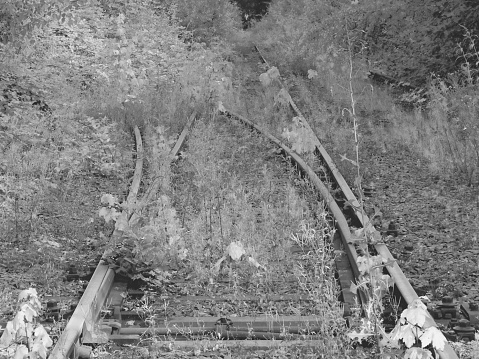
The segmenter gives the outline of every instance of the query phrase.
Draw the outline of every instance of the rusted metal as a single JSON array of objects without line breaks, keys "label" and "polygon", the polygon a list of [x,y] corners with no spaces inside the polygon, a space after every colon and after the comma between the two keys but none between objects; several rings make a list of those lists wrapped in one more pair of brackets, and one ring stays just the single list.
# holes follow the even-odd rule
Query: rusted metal
[{"label": "rusted metal", "polygon": [[[347,201],[352,205],[357,218],[361,223],[365,231],[371,236],[378,232],[362,208],[360,203],[327,152],[322,145],[316,134],[291,97],[288,95],[290,104],[293,109],[301,120],[302,124],[307,128],[314,137],[314,141],[316,148],[316,154],[320,156],[323,161],[329,169],[335,181],[340,188]],[[382,243],[379,243],[374,245],[377,252],[385,259],[394,261],[392,265],[386,267],[390,275],[394,280],[396,286],[399,290],[404,300],[409,304],[419,297],[400,268],[394,260],[392,255],[386,245]],[[450,345],[447,342],[444,351],[439,351],[440,359],[454,359],[458,358],[456,354]],[[255,48],[267,66],[270,66],[256,45]],[[277,80],[283,89],[287,91],[279,77]]]},{"label": "rusted metal", "polygon": [[[80,349],[82,336],[93,333],[95,324],[97,322],[100,311],[110,291],[115,275],[114,270],[101,260],[96,269],[86,289],[65,328],[61,334],[56,344],[49,357],[51,359],[74,358],[78,358],[80,354]],[[134,129],[136,142],[137,156],[135,171],[132,184],[127,200],[128,205],[133,205],[136,199],[140,184],[143,165],[143,146],[140,132],[137,126]],[[128,214],[125,210],[117,221],[114,234],[128,225]]]},{"label": "rusted metal", "polygon": [[[77,358],[83,354],[82,345],[82,340],[93,335],[100,311],[104,304],[111,290],[115,275],[114,271],[101,259],[85,291],[66,326],[59,338],[49,357],[51,359]],[[136,125],[134,129],[136,144],[137,156],[135,170],[131,187],[127,199],[128,206],[131,207],[136,203],[142,174],[144,153],[141,135],[139,128]],[[189,127],[193,122],[196,115],[194,113],[189,119],[188,123],[174,147],[170,153],[170,158],[173,159],[178,153],[184,143]],[[129,225],[129,215],[126,210],[120,217],[116,224],[113,236],[117,235],[121,235],[122,230]]]},{"label": "rusted metal", "polygon": [[77,358],[79,354],[78,349],[80,346],[80,338],[84,331],[92,331],[102,307],[111,287],[114,277],[114,271],[106,265],[100,263],[94,273],[88,285],[73,314],[59,338],[49,357],[51,359]]},{"label": "rusted metal", "polygon": [[[312,183],[321,195],[322,198],[330,210],[336,222],[336,225],[339,231],[344,247],[348,249],[346,253],[351,264],[351,267],[356,278],[359,277],[359,270],[357,264],[357,254],[353,244],[352,246],[351,234],[347,221],[343,213],[328,189],[319,178],[312,168],[297,154],[279,140],[257,125],[240,115],[225,109],[225,114],[230,116],[240,121],[251,128],[260,133],[278,146],[292,159],[299,169]],[[359,291],[360,296],[363,303],[367,302],[367,298],[363,292]]]}]

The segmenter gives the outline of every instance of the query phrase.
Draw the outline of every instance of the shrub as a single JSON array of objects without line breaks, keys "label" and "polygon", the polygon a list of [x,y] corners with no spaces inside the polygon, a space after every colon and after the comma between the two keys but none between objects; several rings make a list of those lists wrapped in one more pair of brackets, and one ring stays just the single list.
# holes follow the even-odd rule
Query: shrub
[{"label": "shrub", "polygon": [[242,27],[241,22],[241,17],[240,12],[236,5],[227,0],[197,0],[193,1],[187,0],[177,0],[177,16],[181,25],[193,33],[193,35],[197,40],[209,43],[219,38],[228,38]]}]

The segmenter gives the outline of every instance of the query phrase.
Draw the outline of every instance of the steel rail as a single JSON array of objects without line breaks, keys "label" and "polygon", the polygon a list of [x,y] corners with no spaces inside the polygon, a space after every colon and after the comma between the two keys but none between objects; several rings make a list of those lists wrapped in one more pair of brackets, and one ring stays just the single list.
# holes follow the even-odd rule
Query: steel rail
[{"label": "steel rail", "polygon": [[[100,260],[85,291],[75,309],[71,317],[48,358],[51,359],[63,359],[68,358],[75,359],[79,357],[81,350],[81,344],[82,338],[88,335],[93,336],[95,331],[95,326],[98,320],[100,311],[104,304],[112,287],[115,275],[114,270],[107,265],[103,260]],[[132,208],[136,202],[142,175],[144,153],[141,135],[139,128],[136,125],[134,129],[136,144],[136,149],[137,157],[133,179],[127,199],[128,208]],[[186,125],[172,150],[170,152],[170,160],[175,158],[184,144],[191,125],[194,121],[196,115],[193,114]],[[117,222],[113,236],[117,235],[128,226],[128,214],[126,210]],[[144,197],[148,198],[150,191]]]},{"label": "steel rail", "polygon": [[[356,278],[359,277],[360,273],[357,264],[357,254],[353,244],[350,230],[346,219],[343,213],[328,189],[314,171],[297,153],[292,150],[281,141],[251,121],[240,115],[226,109],[223,114],[236,119],[264,136],[283,150],[294,162],[302,173],[307,177],[320,193],[324,201],[330,210],[336,222],[342,241],[344,247],[347,248],[346,253],[348,257],[354,274]],[[365,295],[362,291],[359,291],[362,303],[366,303],[367,299]]]},{"label": "steel rail", "polygon": [[[319,140],[315,132],[311,127],[287,91],[282,81],[278,78],[277,80],[280,85],[288,94],[289,103],[300,119],[304,127],[308,129],[314,137],[316,151],[320,156],[329,169],[334,178],[344,195],[347,201],[351,203],[357,218],[361,223],[364,229],[368,235],[373,235],[378,232],[374,227],[371,221],[363,210],[361,205],[344,178]],[[378,243],[373,245],[376,251],[382,257],[388,261],[393,261],[392,265],[386,267],[390,275],[394,280],[396,286],[408,305],[419,297],[405,275],[384,243]],[[441,359],[454,359],[459,358],[447,341],[443,351],[438,351]],[[266,65],[270,68],[269,64],[262,54],[259,48],[255,45],[254,47]]]},{"label": "steel rail", "polygon": [[[154,196],[160,188],[161,183],[163,179],[159,171],[155,168],[153,172],[153,181],[146,190],[141,200],[138,201],[137,208],[142,209],[151,202]],[[170,163],[177,157],[180,151],[184,145],[187,136],[193,124],[196,119],[196,112],[194,112],[189,118],[187,122],[170,153],[168,159]],[[130,226],[134,226],[141,217],[136,212],[131,215],[130,221],[129,219]]]},{"label": "steel rail", "polygon": [[166,341],[156,342],[151,345],[152,349],[160,350],[162,347],[170,351],[174,348],[181,349],[208,348],[214,349],[223,348],[242,348],[247,349],[249,348],[258,350],[265,349],[285,348],[296,347],[319,347],[325,343],[321,340],[251,340],[247,341],[243,340],[212,340],[204,339],[200,341]]},{"label": "steel rail", "polygon": [[[65,328],[57,342],[49,357],[51,359],[74,358],[78,357],[80,345],[81,336],[88,332],[91,336],[94,330],[94,326],[98,319],[100,311],[110,291],[115,274],[113,270],[101,259],[100,262],[94,272],[90,281]],[[129,207],[135,202],[141,179],[143,164],[143,158],[144,154],[142,140],[139,129],[136,125],[134,129],[136,142],[137,158],[132,184],[127,199]],[[122,214],[116,224],[115,231],[124,226],[127,221],[127,214],[125,210]]]}]

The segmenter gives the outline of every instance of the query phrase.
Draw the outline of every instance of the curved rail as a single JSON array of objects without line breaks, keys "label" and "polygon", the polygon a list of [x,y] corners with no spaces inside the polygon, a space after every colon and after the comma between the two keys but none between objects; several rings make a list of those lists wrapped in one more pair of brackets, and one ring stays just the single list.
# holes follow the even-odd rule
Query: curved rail
[{"label": "curved rail", "polygon": [[[81,346],[83,338],[87,336],[93,336],[95,331],[94,327],[99,317],[100,311],[104,304],[112,288],[115,272],[101,259],[86,289],[65,328],[49,356],[49,359],[61,359],[68,358],[77,359],[89,350]],[[144,153],[142,140],[140,130],[135,126],[134,130],[136,142],[136,149],[137,157],[133,179],[127,199],[128,208],[132,208],[136,202],[142,175]],[[185,141],[189,130],[196,117],[196,112],[190,118],[188,122],[170,153],[169,159],[172,160],[177,156]],[[119,235],[120,232],[129,226],[129,216],[131,221],[135,219],[136,214],[129,215],[127,211],[122,213],[116,224],[113,236]],[[153,184],[146,193],[141,203],[146,203],[155,194],[160,182],[155,180]]]},{"label": "curved rail", "polygon": [[[357,264],[357,253],[352,243],[351,234],[346,218],[328,189],[323,183],[311,167],[297,154],[281,141],[267,132],[256,124],[240,115],[225,109],[223,113],[236,119],[264,136],[281,148],[292,160],[303,174],[307,176],[319,192],[332,213],[338,227],[339,231],[344,247],[348,248],[347,253],[355,277],[359,277],[359,270]],[[363,303],[367,302],[367,299],[362,291],[359,291]]]},{"label": "curved rail", "polygon": [[[355,215],[362,225],[367,234],[373,236],[379,234],[362,208],[358,200],[344,178],[319,140],[316,134],[289,94],[288,98],[291,106],[301,120],[303,126],[309,130],[314,136],[314,142],[316,149],[315,154],[321,158],[328,168],[338,186],[339,186],[344,195],[346,200],[351,203],[355,213]],[[377,253],[393,264],[386,267],[391,277],[394,279],[395,285],[408,305],[419,297],[411,285],[389,250],[384,243],[377,243],[373,245]],[[450,345],[447,342],[444,351],[439,351],[440,359],[454,359],[458,358],[456,354]],[[265,64],[270,68],[269,64],[262,54],[259,48],[255,44],[255,48]],[[282,81],[278,77],[277,81],[284,90],[287,91]]]}]

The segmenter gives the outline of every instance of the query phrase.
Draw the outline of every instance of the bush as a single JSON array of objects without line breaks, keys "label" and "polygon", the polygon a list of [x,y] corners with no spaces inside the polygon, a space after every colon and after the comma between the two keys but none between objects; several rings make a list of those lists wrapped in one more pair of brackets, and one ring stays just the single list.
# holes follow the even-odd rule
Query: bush
[{"label": "bush", "polygon": [[177,0],[177,16],[181,25],[193,33],[194,38],[207,44],[218,38],[228,38],[242,27],[240,12],[236,5],[232,4],[229,0]]},{"label": "bush", "polygon": [[440,0],[430,0],[418,2],[411,0],[387,1],[368,3],[364,6],[359,7],[350,14],[349,22],[354,23],[355,29],[363,34],[361,41],[365,51],[366,59],[376,68],[393,77],[404,82],[409,82],[416,86],[424,86],[432,74],[443,76],[456,71],[458,67],[463,61],[459,44],[464,42],[464,27],[476,34],[479,29],[479,3],[472,1],[456,0],[452,1]]}]

